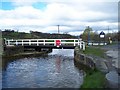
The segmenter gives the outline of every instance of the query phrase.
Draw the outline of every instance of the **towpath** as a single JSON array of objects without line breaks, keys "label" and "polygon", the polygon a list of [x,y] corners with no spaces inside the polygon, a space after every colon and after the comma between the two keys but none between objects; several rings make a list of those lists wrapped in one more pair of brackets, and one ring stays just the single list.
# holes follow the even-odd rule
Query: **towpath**
[{"label": "towpath", "polygon": [[119,82],[120,78],[120,66],[119,68],[120,64],[119,61],[120,63],[119,54],[120,46],[120,42],[118,43],[113,45],[109,45],[101,47],[102,49],[106,50],[107,59],[106,57],[107,61],[108,59],[109,65],[109,73],[106,74],[106,77],[108,81],[109,87],[113,88],[120,87],[120,80]]}]

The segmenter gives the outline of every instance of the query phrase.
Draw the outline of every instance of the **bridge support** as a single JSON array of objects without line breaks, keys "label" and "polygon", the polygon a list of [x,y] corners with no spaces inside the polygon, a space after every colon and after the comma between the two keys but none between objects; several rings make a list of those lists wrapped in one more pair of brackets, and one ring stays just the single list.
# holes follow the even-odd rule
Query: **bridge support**
[{"label": "bridge support", "polygon": [[49,52],[52,52],[52,48],[49,48]]},{"label": "bridge support", "polygon": [[35,51],[41,52],[41,48],[39,47],[35,47]]},{"label": "bridge support", "polygon": [[47,48],[35,47],[35,51],[42,52],[40,51],[52,52],[52,48]]},{"label": "bridge support", "polygon": [[52,52],[52,48],[41,48],[41,51],[50,52]]}]

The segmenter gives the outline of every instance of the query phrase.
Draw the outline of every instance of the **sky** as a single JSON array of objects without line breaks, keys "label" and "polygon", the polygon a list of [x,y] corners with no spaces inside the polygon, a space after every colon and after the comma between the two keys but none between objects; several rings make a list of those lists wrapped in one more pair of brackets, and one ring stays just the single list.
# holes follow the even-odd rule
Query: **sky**
[{"label": "sky", "polygon": [[87,26],[89,26],[95,31],[99,33],[99,32],[103,31],[106,33],[108,32],[108,28],[109,28],[109,32],[114,32],[118,31],[118,1],[120,0],[0,0],[0,29],[3,30],[8,29],[12,29],[16,30],[20,32],[24,32],[37,31],[45,33],[56,33],[58,32],[58,28],[57,25],[60,25],[59,29],[61,34],[64,33],[68,33],[72,35],[80,35],[84,31]]}]

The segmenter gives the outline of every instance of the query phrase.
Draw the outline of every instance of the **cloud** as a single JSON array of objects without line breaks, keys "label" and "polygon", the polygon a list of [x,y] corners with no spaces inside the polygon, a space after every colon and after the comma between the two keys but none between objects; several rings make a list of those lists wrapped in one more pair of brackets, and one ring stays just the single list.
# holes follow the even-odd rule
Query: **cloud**
[{"label": "cloud", "polygon": [[9,10],[0,10],[0,26],[2,29],[7,28],[19,29],[20,31],[24,31],[28,32],[31,30],[37,31],[44,32],[52,33],[57,32],[57,25],[60,25],[60,30],[62,33],[67,32],[68,32],[71,34],[79,34],[78,31],[79,30],[84,30],[86,26],[90,26],[97,30],[98,28],[96,27],[105,27],[110,26],[117,29],[117,12],[118,12],[116,8],[117,8],[117,3],[115,2],[92,2],[73,2],[72,0],[69,2],[59,2],[58,4],[57,0],[56,0],[49,2],[45,1],[47,2],[46,6],[43,7],[45,8],[44,10],[35,8],[33,5],[34,3],[38,3],[40,1],[38,0],[30,0],[29,2],[25,0],[26,1],[16,0],[12,0],[15,7],[15,9]]}]

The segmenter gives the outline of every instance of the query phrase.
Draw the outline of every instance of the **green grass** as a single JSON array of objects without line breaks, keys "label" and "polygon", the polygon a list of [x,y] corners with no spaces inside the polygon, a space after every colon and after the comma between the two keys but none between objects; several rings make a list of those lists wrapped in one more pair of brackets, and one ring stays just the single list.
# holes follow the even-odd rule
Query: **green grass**
[{"label": "green grass", "polygon": [[[104,88],[105,86],[105,82],[106,78],[105,80],[105,75],[100,71],[96,69],[92,70],[94,69],[87,69],[83,71],[87,72],[86,73],[86,76],[84,77],[84,81],[80,88]],[[87,49],[86,50],[81,52],[88,55],[93,55],[101,57],[104,57],[104,52],[106,52],[99,47],[96,47],[90,46],[85,48]]]},{"label": "green grass", "polygon": [[80,88],[104,88],[105,86],[105,79],[106,81],[105,76],[101,71],[94,69],[96,70],[91,70],[86,72],[86,76],[84,77],[84,81]]},{"label": "green grass", "polygon": [[108,45],[114,45],[118,44],[118,42],[114,41],[110,44]]},{"label": "green grass", "polygon": [[106,52],[98,47],[94,47],[90,46],[92,47],[86,47],[86,50],[82,52],[85,54],[92,55],[93,55],[101,57],[104,57],[104,52]]}]

